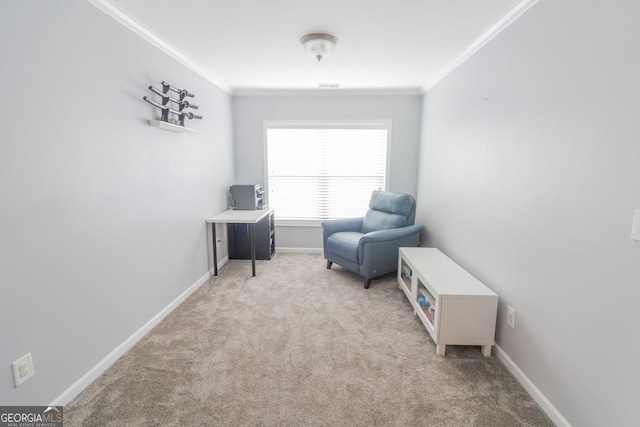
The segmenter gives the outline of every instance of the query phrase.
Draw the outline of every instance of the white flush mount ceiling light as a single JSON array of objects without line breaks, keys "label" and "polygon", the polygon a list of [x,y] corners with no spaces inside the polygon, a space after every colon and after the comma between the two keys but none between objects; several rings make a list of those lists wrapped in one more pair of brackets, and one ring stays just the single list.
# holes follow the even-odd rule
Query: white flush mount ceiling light
[{"label": "white flush mount ceiling light", "polygon": [[304,35],[300,38],[300,42],[308,53],[317,58],[319,63],[322,59],[322,58],[330,54],[333,50],[338,42],[338,38],[330,34],[318,33]]}]

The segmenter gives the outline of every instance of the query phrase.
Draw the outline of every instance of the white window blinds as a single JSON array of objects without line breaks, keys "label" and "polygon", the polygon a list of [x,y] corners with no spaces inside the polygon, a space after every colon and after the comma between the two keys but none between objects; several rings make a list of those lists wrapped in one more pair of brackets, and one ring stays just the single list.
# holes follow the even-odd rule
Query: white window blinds
[{"label": "white window blinds", "polygon": [[276,218],[282,220],[317,220],[363,216],[367,210],[372,190],[385,190],[387,144],[388,132],[387,126],[378,125],[364,128],[348,127],[329,127],[323,126],[298,128],[294,127],[279,128],[267,126],[267,150],[268,204],[275,209]]}]

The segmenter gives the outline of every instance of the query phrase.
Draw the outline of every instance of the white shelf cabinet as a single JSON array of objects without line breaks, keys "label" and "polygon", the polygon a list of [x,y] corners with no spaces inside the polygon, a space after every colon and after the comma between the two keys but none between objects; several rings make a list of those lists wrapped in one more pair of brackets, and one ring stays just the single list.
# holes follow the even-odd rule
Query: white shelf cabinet
[{"label": "white shelf cabinet", "polygon": [[[498,295],[437,249],[433,248],[424,248],[408,247],[399,249],[398,281],[399,285],[413,306],[414,312],[420,319],[436,344],[436,350],[439,355],[445,355],[446,345],[481,345],[484,356],[490,356],[495,337]],[[429,308],[421,306],[417,300],[422,296],[429,302]]]}]

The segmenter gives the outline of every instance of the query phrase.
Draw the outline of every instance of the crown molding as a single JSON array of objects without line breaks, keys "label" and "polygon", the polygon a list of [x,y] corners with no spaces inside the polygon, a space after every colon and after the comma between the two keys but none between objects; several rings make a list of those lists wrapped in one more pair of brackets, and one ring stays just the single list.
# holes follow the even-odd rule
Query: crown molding
[{"label": "crown molding", "polygon": [[478,38],[442,68],[421,88],[375,89],[346,89],[342,88],[304,89],[234,89],[224,80],[210,72],[154,33],[125,12],[114,5],[108,0],[87,0],[87,1],[131,30],[147,41],[224,91],[235,96],[377,96],[402,96],[421,95],[433,87],[468,59],[498,34],[539,1],[537,0],[522,0],[506,12]]},{"label": "crown molding", "polygon": [[372,88],[366,89],[326,88],[302,89],[263,89],[255,88],[235,89],[233,95],[238,97],[245,96],[420,96],[422,93],[420,88],[414,88],[377,89]]},{"label": "crown molding", "polygon": [[114,5],[107,0],[87,0],[87,1],[131,30],[147,41],[161,50],[168,55],[184,65],[227,93],[233,94],[233,90],[231,86],[222,79],[208,71],[196,62],[168,43],[140,23],[125,12]]},{"label": "crown molding", "polygon": [[458,67],[485,45],[494,37],[506,28],[530,8],[540,0],[521,0],[504,14],[479,37],[472,43],[435,74],[421,90],[422,93],[425,93]]}]

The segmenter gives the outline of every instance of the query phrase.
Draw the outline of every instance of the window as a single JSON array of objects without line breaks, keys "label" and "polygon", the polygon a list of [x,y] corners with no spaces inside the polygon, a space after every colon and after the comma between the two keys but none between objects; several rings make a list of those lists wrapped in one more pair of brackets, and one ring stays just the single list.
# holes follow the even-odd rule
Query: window
[{"label": "window", "polygon": [[310,124],[306,125],[266,123],[268,204],[275,209],[275,219],[286,220],[318,221],[325,219],[363,216],[367,210],[372,191],[386,189],[387,146],[390,122],[371,124]]}]

